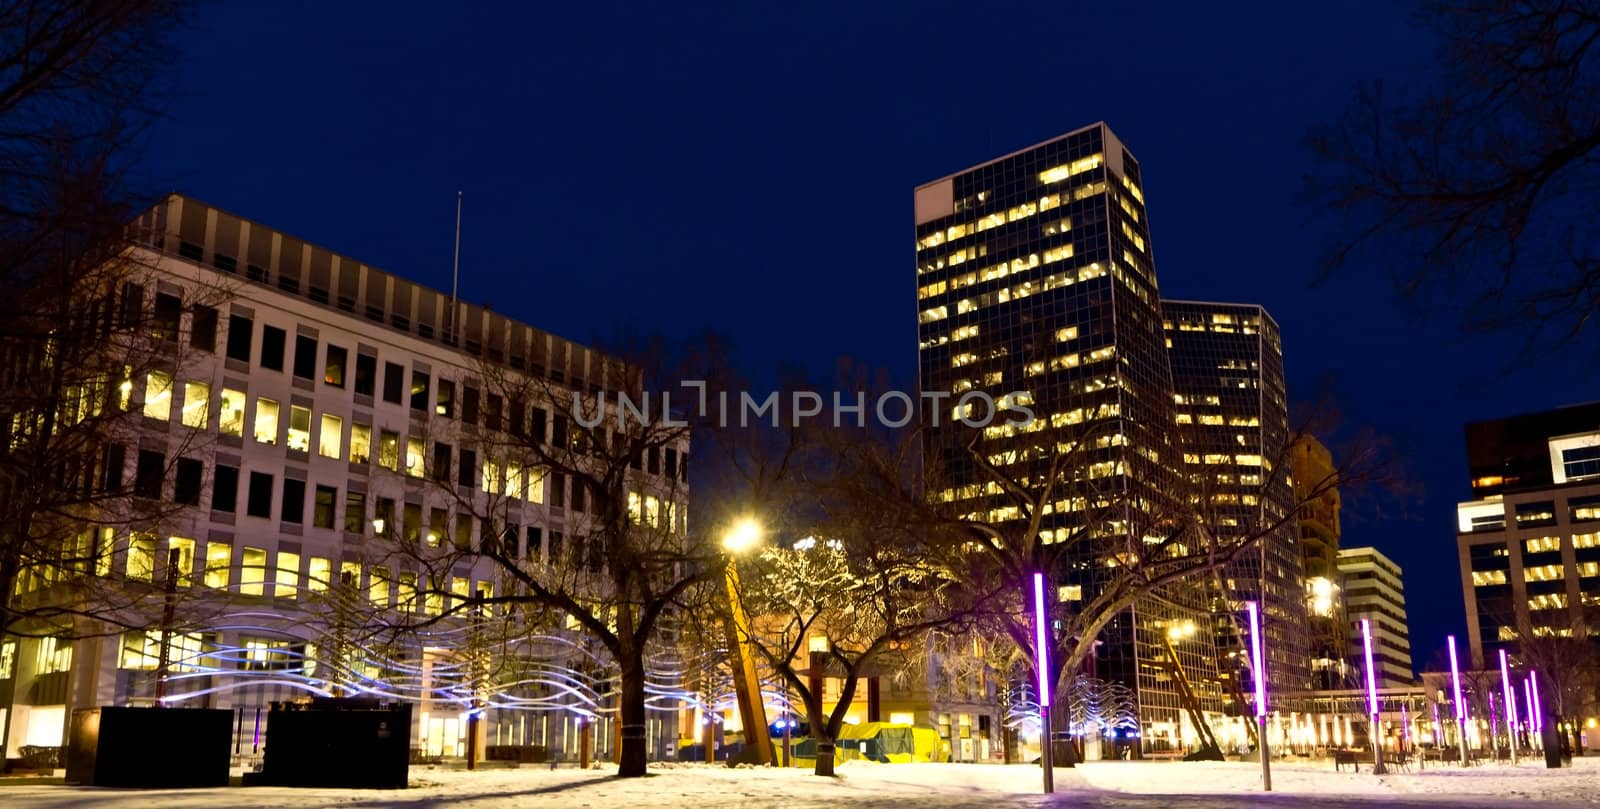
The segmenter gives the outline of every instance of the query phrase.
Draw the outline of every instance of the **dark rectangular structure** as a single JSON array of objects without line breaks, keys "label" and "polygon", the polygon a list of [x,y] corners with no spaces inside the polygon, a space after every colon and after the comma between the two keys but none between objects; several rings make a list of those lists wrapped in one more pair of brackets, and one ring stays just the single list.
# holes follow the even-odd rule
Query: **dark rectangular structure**
[{"label": "dark rectangular structure", "polygon": [[411,705],[404,703],[386,704],[364,699],[314,699],[308,704],[274,702],[268,718],[262,774],[257,782],[263,785],[389,789],[405,788],[408,784],[411,718]]},{"label": "dark rectangular structure", "polygon": [[224,710],[172,708],[104,707],[73,711],[66,765],[66,782],[83,785],[135,788],[213,787],[229,785],[232,712]]}]

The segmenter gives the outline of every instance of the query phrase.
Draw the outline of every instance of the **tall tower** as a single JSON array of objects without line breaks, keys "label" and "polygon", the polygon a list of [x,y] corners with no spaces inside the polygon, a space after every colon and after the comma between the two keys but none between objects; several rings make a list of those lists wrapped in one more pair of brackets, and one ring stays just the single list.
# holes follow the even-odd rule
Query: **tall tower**
[{"label": "tall tower", "polygon": [[1200,476],[1202,504],[1216,533],[1241,539],[1256,537],[1256,546],[1220,573],[1222,588],[1216,623],[1218,649],[1241,660],[1244,647],[1237,630],[1244,600],[1262,603],[1269,685],[1276,694],[1303,692],[1309,687],[1303,566],[1295,522],[1288,517],[1295,501],[1287,455],[1289,430],[1281,335],[1275,320],[1259,305],[1163,300],[1162,307],[1175,387],[1176,428],[1190,473]]},{"label": "tall tower", "polygon": [[[1014,480],[1039,480],[1043,468],[1036,447],[1071,447],[1058,479],[1063,494],[1044,524],[1045,541],[1092,525],[1094,551],[1054,572],[1063,601],[1092,598],[1107,577],[1105,557],[1143,552],[1147,539],[1162,529],[1153,522],[1174,481],[1172,375],[1165,346],[1139,164],[1108,126],[1097,123],[916,187],[915,206],[920,383],[925,394],[983,391],[997,399],[1017,391],[1031,399],[1038,427],[1025,432],[1004,424],[984,429],[979,447]],[[1203,616],[1204,600],[1187,591],[1142,601],[1099,635],[1093,675],[1127,684],[1137,696],[1147,746],[1166,734],[1172,742],[1185,721],[1177,690],[1164,665],[1167,629]],[[951,487],[937,494],[1005,520],[1005,498],[988,491],[965,446],[972,429],[951,423],[948,411],[930,436],[928,462]],[[1206,632],[1178,643],[1178,656],[1208,711],[1220,706],[1214,641]]]}]

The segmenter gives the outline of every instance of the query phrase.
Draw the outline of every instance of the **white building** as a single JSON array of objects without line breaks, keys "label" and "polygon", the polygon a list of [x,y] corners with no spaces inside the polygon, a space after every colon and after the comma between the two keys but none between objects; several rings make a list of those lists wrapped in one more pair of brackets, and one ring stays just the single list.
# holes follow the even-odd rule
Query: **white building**
[{"label": "white building", "polygon": [[[178,561],[165,703],[235,710],[237,754],[254,751],[271,702],[331,692],[413,701],[413,745],[431,755],[464,755],[467,711],[476,697],[488,697],[483,726],[487,744],[543,745],[568,758],[577,757],[576,721],[584,711],[609,705],[578,672],[599,668],[562,639],[553,658],[531,651],[522,671],[537,669],[542,685],[519,685],[497,696],[469,692],[459,664],[469,621],[452,617],[411,632],[368,634],[372,621],[424,623],[462,597],[504,595],[509,584],[494,564],[468,553],[452,559],[447,550],[497,540],[528,565],[580,567],[585,492],[558,475],[512,459],[510,433],[566,444],[571,402],[506,399],[485,377],[498,374],[536,380],[548,391],[598,393],[619,364],[600,353],[345,257],[182,196],[172,196],[140,220],[148,236],[149,277],[124,289],[124,304],[182,319],[170,336],[173,365],[125,382],[122,395],[143,417],[118,469],[144,499],[174,507],[158,526],[85,530],[96,574],[160,605],[169,554]],[[0,727],[8,759],[26,745],[59,746],[72,710],[96,705],[153,704],[163,632],[155,630],[85,636],[85,618],[61,637],[0,639]],[[669,532],[685,530],[687,444],[651,451],[630,501],[635,516],[663,522]],[[676,711],[659,702],[648,724],[651,756],[662,757],[678,738]],[[396,551],[401,546],[439,548],[447,569]],[[614,739],[609,718],[599,720],[594,737],[596,754],[605,754]],[[23,598],[60,597],[49,581],[31,580]]]},{"label": "white building", "polygon": [[1337,559],[1338,570],[1344,581],[1345,609],[1349,631],[1348,657],[1354,669],[1365,675],[1364,650],[1361,621],[1367,618],[1371,627],[1374,663],[1379,673],[1378,688],[1407,688],[1416,682],[1412,667],[1407,615],[1404,600],[1401,568],[1374,547],[1340,548]]}]

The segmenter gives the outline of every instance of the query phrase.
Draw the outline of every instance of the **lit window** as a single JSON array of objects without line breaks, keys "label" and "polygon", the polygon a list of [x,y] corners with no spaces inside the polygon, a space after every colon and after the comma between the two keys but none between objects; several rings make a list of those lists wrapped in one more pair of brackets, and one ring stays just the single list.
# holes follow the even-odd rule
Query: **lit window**
[{"label": "lit window", "polygon": [[376,567],[371,570],[369,585],[369,598],[374,604],[386,607],[389,603],[391,573],[387,567]]},{"label": "lit window", "polygon": [[184,426],[199,429],[203,429],[207,426],[208,420],[210,393],[210,386],[202,382],[190,381],[185,383],[184,402],[182,409],[182,422]]},{"label": "lit window", "polygon": [[170,419],[172,387],[172,377],[165,373],[153,371],[147,374],[144,396],[143,414],[147,417],[165,421]]},{"label": "lit window", "polygon": [[502,493],[504,484],[500,465],[492,460],[485,460],[481,472],[481,488],[485,493],[494,494]]},{"label": "lit window", "polygon": [[135,533],[130,537],[125,570],[127,578],[149,582],[154,580],[156,553],[156,536],[147,534]]},{"label": "lit window", "polygon": [[921,312],[919,318],[919,323],[928,323],[943,319],[948,316],[948,310],[946,306],[941,305]]},{"label": "lit window", "polygon": [[301,452],[308,452],[310,444],[310,420],[311,412],[309,408],[296,405],[291,405],[290,419],[288,429],[287,445],[290,450]]},{"label": "lit window", "polygon": [[628,515],[630,522],[637,524],[642,521],[642,496],[637,492],[629,492],[627,500]]},{"label": "lit window", "polygon": [[1092,170],[1102,165],[1104,160],[1103,154],[1097,153],[1068,164],[1051,168],[1039,174],[1039,181],[1044,184],[1049,184],[1059,182],[1072,176]]},{"label": "lit window", "polygon": [[378,456],[378,465],[393,472],[399,472],[399,433],[387,430],[380,430]]},{"label": "lit window", "polygon": [[219,433],[236,437],[242,437],[244,424],[244,414],[246,403],[246,397],[243,392],[226,388],[221,392],[219,419]]},{"label": "lit window", "polygon": [[342,457],[342,419],[335,415],[325,413],[320,416],[320,428],[318,440],[319,454],[323,457],[337,459]]},{"label": "lit window", "polygon": [[208,542],[206,548],[206,564],[204,576],[204,582],[207,587],[218,589],[227,588],[230,578],[231,544],[222,542]]},{"label": "lit window", "polygon": [[423,440],[419,437],[408,437],[406,449],[406,474],[413,477],[422,477],[424,473]]},{"label": "lit window", "polygon": [[506,496],[519,499],[524,499],[524,483],[521,465],[513,462],[507,462],[505,470],[505,481],[504,492]]},{"label": "lit window", "polygon": [[1561,542],[1559,537],[1546,536],[1546,537],[1531,538],[1524,541],[1525,551],[1528,553],[1535,553],[1553,551],[1559,551],[1561,546]]},{"label": "lit window", "polygon": [[1549,581],[1564,579],[1564,568],[1558,564],[1548,564],[1546,565],[1528,566],[1524,568],[1524,581]]},{"label": "lit window", "polygon": [[1600,533],[1584,533],[1582,534],[1574,534],[1572,538],[1574,547],[1576,549],[1600,547]]},{"label": "lit window", "polygon": [[299,586],[299,571],[300,557],[298,553],[280,551],[278,555],[275,582],[275,595],[279,598],[293,599],[297,597]]},{"label": "lit window", "polygon": [[399,574],[396,585],[397,610],[403,613],[417,612],[416,596],[417,576],[414,572],[404,571]]},{"label": "lit window", "polygon": [[365,464],[370,463],[371,426],[353,423],[351,433],[351,444],[349,462],[356,464]]},{"label": "lit window", "polygon": [[530,502],[537,504],[545,503],[545,471],[540,468],[529,467],[525,470],[527,479],[527,494],[526,499]]},{"label": "lit window", "polygon": [[260,396],[256,402],[256,411],[253,435],[256,442],[272,445],[276,443],[277,438],[280,407],[278,402]]},{"label": "lit window", "polygon": [[242,549],[241,560],[241,575],[239,591],[241,595],[254,596],[260,596],[264,594],[264,586],[266,578],[267,552],[263,549],[248,546]]},{"label": "lit window", "polygon": [[[176,569],[165,571],[164,576],[176,576],[179,586],[188,587],[192,582],[192,574],[195,557],[196,541],[190,538],[178,537],[169,537],[168,544],[168,553],[177,552]],[[162,561],[170,561],[170,558]]]}]

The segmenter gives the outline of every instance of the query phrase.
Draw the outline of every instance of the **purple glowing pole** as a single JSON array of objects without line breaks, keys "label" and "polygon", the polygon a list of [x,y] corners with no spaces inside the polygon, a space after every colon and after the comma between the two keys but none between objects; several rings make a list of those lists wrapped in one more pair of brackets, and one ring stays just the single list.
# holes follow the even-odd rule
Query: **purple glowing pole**
[{"label": "purple glowing pole", "polygon": [[1535,731],[1542,733],[1543,724],[1542,705],[1537,679],[1537,671],[1533,669],[1530,673],[1533,702],[1533,719]]},{"label": "purple glowing pole", "polygon": [[1379,718],[1379,710],[1371,635],[1370,620],[1363,618],[1361,622],[1363,636],[1367,681],[1369,712],[1371,719],[1370,737],[1374,753],[1374,774],[1385,774],[1386,770],[1382,759]]},{"label": "purple glowing pole", "polygon": [[1451,634],[1448,638],[1448,646],[1453,688],[1454,708],[1460,733],[1460,745],[1461,763],[1465,766],[1467,762],[1466,743],[1466,707],[1463,701],[1460,683],[1455,637]]},{"label": "purple glowing pole", "polygon": [[1041,765],[1043,777],[1043,792],[1053,793],[1053,758],[1050,713],[1049,655],[1047,643],[1046,624],[1048,617],[1045,607],[1044,574],[1036,571],[1033,575],[1034,583],[1034,595],[1036,662],[1041,723]]},{"label": "purple glowing pole", "polygon": [[1262,654],[1259,607],[1256,601],[1248,601],[1246,605],[1248,612],[1251,637],[1251,663],[1255,694],[1255,712],[1258,723],[1258,735],[1264,791],[1271,791],[1270,755],[1268,746],[1265,662]]},{"label": "purple glowing pole", "polygon": [[1537,746],[1533,740],[1534,732],[1534,704],[1531,679],[1525,677],[1524,682],[1524,700],[1526,720],[1525,728],[1530,737],[1530,747]]},{"label": "purple glowing pole", "polygon": [[1514,767],[1517,763],[1516,726],[1516,702],[1515,691],[1509,679],[1507,656],[1506,651],[1502,647],[1499,651],[1499,665],[1501,670],[1504,699],[1504,708],[1511,762]]}]

